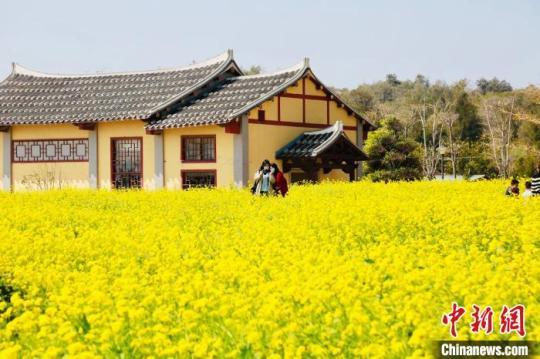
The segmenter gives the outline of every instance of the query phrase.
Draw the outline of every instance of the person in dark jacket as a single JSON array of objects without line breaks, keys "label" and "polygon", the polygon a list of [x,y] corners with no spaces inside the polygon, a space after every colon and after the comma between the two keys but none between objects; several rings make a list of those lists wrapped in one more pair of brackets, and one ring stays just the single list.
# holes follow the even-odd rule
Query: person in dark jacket
[{"label": "person in dark jacket", "polygon": [[540,163],[539,163],[536,170],[531,179],[531,191],[534,196],[540,196]]},{"label": "person in dark jacket", "polygon": [[276,196],[277,195],[282,194],[280,195],[284,197],[287,194],[288,190],[288,186],[287,181],[283,173],[279,169],[278,165],[275,163],[273,163],[272,166],[275,179],[274,185],[273,185]]},{"label": "person in dark jacket", "polygon": [[506,189],[505,195],[508,196],[512,196],[514,197],[519,196],[519,181],[516,179],[512,179],[511,182],[510,186]]}]

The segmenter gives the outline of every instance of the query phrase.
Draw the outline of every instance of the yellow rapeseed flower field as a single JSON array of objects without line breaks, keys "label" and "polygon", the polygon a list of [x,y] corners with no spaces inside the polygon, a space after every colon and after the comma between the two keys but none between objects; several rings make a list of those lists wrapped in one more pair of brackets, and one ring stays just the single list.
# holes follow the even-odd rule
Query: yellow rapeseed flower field
[{"label": "yellow rapeseed flower field", "polygon": [[469,329],[471,305],[493,306],[497,318],[502,305],[524,304],[526,308],[526,340],[540,340],[540,199],[515,199],[503,197],[505,183],[498,181],[477,183],[331,183],[293,188],[288,198],[253,198],[247,190],[201,190],[170,192],[57,191],[37,193],[0,194],[0,357],[140,357],[247,358],[378,357],[395,358],[432,356],[432,340],[450,339],[449,328],[440,323],[442,314],[450,312],[453,301],[469,310],[458,324],[458,339],[506,338],[519,339],[517,334],[499,334],[497,319],[493,334],[473,334]]}]

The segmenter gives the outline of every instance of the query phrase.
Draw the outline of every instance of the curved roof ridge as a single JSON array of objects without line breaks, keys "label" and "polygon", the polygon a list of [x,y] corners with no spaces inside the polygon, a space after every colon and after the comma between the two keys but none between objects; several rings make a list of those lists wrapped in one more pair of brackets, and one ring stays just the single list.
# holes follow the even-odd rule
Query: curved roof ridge
[{"label": "curved roof ridge", "polygon": [[155,69],[153,70],[131,71],[88,74],[54,74],[46,73],[30,69],[17,63],[12,63],[12,75],[16,74],[28,76],[47,78],[89,78],[98,77],[121,76],[153,74],[181,71],[204,67],[224,62],[233,58],[233,51],[230,49],[209,59],[189,65],[180,67]]},{"label": "curved roof ridge", "polygon": [[248,79],[268,77],[279,75],[285,73],[297,71],[303,69],[306,65],[306,63],[309,68],[309,60],[308,58],[304,58],[304,59],[296,64],[283,69],[278,70],[273,72],[249,75],[236,76],[235,79]]},{"label": "curved roof ridge", "polygon": [[304,135],[315,135],[322,134],[331,133],[330,137],[319,146],[312,150],[312,156],[317,156],[321,151],[325,149],[336,141],[343,131],[343,124],[339,119],[331,126],[327,128],[317,131],[305,132]]},{"label": "curved roof ridge", "polygon": [[343,123],[341,120],[337,120],[335,123],[328,127],[321,129],[322,130],[305,131],[304,134],[309,135],[314,135],[323,134],[331,132],[338,132],[342,130],[343,130]]}]

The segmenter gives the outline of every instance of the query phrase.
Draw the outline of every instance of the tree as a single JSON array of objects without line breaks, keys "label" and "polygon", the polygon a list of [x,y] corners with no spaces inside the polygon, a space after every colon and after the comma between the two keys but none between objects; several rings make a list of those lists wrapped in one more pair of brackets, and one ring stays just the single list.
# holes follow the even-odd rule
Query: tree
[{"label": "tree", "polygon": [[511,85],[507,81],[503,80],[499,80],[495,77],[489,80],[482,78],[477,81],[477,88],[482,95],[492,92],[496,93],[505,92],[509,92],[513,90]]},{"label": "tree", "polygon": [[483,141],[477,141],[475,142],[468,142],[463,145],[460,150],[460,155],[457,162],[458,171],[466,177],[469,177],[473,175],[484,175],[488,178],[492,178],[497,176],[497,168],[490,155],[489,154],[489,145]]},{"label": "tree", "polygon": [[459,96],[456,102],[455,111],[458,115],[459,139],[470,143],[481,139],[483,132],[483,125],[476,106],[471,100],[470,95],[464,90]]},{"label": "tree", "polygon": [[372,111],[374,106],[374,97],[371,91],[363,86],[359,86],[358,88],[351,90],[340,90],[339,92],[344,99],[351,107],[360,112],[364,113]]},{"label": "tree", "polygon": [[386,77],[386,81],[389,85],[393,86],[397,86],[401,84],[401,83],[398,79],[396,74],[387,74]]},{"label": "tree", "polygon": [[261,66],[257,65],[253,65],[248,69],[244,69],[243,72],[247,75],[254,75],[259,74],[263,71],[262,70]]},{"label": "tree", "polygon": [[466,80],[461,80],[454,84],[449,89],[445,88],[443,94],[442,94],[445,105],[440,114],[444,128],[445,141],[447,144],[447,151],[451,164],[453,177],[456,178],[457,172],[457,160],[460,147],[460,133],[462,129],[460,125],[460,119],[463,119],[464,113],[458,113],[458,106],[467,105],[464,102],[464,97],[466,98],[467,94],[465,90],[467,85]]},{"label": "tree", "polygon": [[403,130],[401,123],[395,118],[381,120],[381,126],[369,136],[364,147],[370,159],[367,163],[366,174],[374,181],[379,181],[416,180],[422,178],[421,155],[421,150],[417,142],[402,136]]},{"label": "tree", "polygon": [[514,117],[516,114],[516,99],[515,95],[505,96],[495,95],[491,95],[481,98],[481,115],[487,130],[492,156],[500,175],[506,178],[509,176],[510,164],[510,147],[512,143],[514,127]]},{"label": "tree", "polygon": [[[469,88],[466,79],[449,85],[443,82],[430,82],[428,78],[420,74],[411,80],[400,79],[394,74],[388,74],[383,80],[370,84],[363,84],[352,90],[345,89],[340,91],[346,101],[377,125],[391,118],[400,123],[399,138],[414,140],[421,148],[421,160],[424,176],[432,179],[440,170],[443,161],[446,168],[454,174],[490,174],[499,173],[502,177],[518,173],[528,173],[532,162],[540,160],[540,88],[532,85],[524,89],[514,90],[507,81],[496,78],[478,80],[475,89]],[[512,96],[515,100],[514,109],[510,105]],[[510,126],[502,126],[509,123],[507,113],[510,113]],[[498,104],[495,98],[500,100]]]}]

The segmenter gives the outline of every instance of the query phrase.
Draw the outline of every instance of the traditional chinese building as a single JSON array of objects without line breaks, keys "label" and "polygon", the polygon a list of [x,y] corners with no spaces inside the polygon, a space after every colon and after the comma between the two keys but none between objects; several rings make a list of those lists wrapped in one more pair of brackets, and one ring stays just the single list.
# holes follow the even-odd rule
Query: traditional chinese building
[{"label": "traditional chinese building", "polygon": [[0,168],[2,186],[4,190],[38,187],[45,185],[98,188],[142,187],[151,189],[166,188],[184,188],[195,185],[228,186],[246,186],[263,159],[275,160],[291,180],[352,179],[361,176],[360,162],[368,157],[362,152],[362,144],[372,126],[363,116],[352,109],[314,75],[307,59],[295,66],[275,73],[245,76],[229,51],[208,61],[181,68],[151,71],[88,75],[53,75],[33,71],[14,64],[12,72],[0,85]]}]

